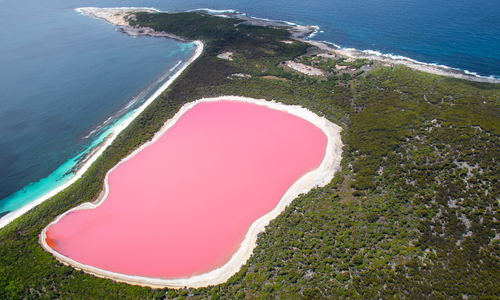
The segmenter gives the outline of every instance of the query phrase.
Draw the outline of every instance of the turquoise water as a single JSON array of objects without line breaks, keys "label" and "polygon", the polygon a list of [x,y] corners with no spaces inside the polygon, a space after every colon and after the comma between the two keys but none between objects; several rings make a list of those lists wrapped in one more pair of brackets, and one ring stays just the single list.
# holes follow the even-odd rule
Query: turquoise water
[{"label": "turquoise water", "polygon": [[499,77],[500,73],[500,7],[496,1],[439,0],[434,2],[389,0],[373,1],[363,0],[281,1],[205,0],[89,1],[35,0],[18,1],[3,1],[0,15],[0,169],[0,208],[0,215],[28,203],[71,177],[68,173],[75,164],[75,159],[90,148],[128,112],[136,107],[145,96],[144,92],[171,68],[187,58],[192,50],[187,45],[165,39],[146,37],[133,38],[118,32],[110,24],[76,13],[75,8],[89,6],[106,7],[129,6],[145,6],[167,11],[182,11],[203,8],[218,10],[230,9],[256,17],[319,26],[318,32],[311,39],[330,42],[343,48],[352,48],[408,58],[430,64],[444,65],[481,76]]},{"label": "turquoise water", "polygon": [[[76,176],[72,171],[75,166],[84,158],[85,154],[99,146],[113,130],[116,126],[111,125],[103,129],[90,144],[89,146],[76,156],[69,159],[60,166],[52,173],[48,177],[44,178],[37,182],[31,183],[26,187],[3,199],[2,208],[6,211],[13,211],[31,202],[36,200],[40,197],[47,194],[52,191],[59,188]],[[121,118],[117,120],[113,123],[120,124],[134,113],[130,111]]]}]

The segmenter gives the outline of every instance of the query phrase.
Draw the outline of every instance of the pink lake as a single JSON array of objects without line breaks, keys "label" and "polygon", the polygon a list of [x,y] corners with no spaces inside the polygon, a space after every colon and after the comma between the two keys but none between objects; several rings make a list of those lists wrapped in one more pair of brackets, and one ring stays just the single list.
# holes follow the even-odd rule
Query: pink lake
[{"label": "pink lake", "polygon": [[107,199],[96,209],[70,212],[47,230],[46,242],[52,249],[77,262],[116,273],[168,279],[189,277],[209,272],[225,264],[237,250],[253,222],[274,209],[288,189],[302,176],[320,165],[326,153],[327,138],[323,131],[308,121],[288,113],[241,101],[200,102],[187,112],[153,144],[120,165],[109,174],[109,193]]}]

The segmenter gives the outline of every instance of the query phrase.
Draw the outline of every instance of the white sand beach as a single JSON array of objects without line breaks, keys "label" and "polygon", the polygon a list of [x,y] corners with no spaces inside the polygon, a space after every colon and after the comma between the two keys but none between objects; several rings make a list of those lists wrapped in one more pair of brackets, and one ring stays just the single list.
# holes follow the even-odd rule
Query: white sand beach
[{"label": "white sand beach", "polygon": [[195,60],[201,55],[204,47],[202,41],[194,41],[196,49],[194,54],[189,60],[185,61],[173,76],[161,86],[157,90],[154,94],[145,101],[142,106],[135,111],[132,115],[113,131],[113,132],[99,148],[91,154],[84,164],[80,167],[75,176],[57,189],[53,190],[34,201],[7,215],[0,220],[0,228],[4,227],[8,224],[34,207],[35,207],[47,200],[68,187],[81,177],[92,164],[114,140],[119,133],[124,129],[151,103],[165,90],[169,87],[182,72]]}]

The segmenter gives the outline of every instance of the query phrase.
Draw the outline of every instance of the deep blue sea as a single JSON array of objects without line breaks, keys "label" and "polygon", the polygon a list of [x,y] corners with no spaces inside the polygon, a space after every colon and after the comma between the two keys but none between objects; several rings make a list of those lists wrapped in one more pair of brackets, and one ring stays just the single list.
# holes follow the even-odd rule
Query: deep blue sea
[{"label": "deep blue sea", "polygon": [[132,111],[149,94],[144,91],[155,87],[156,80],[192,54],[192,44],[184,44],[164,39],[148,37],[132,38],[116,31],[112,25],[77,13],[74,8],[91,6],[98,7],[153,7],[163,11],[181,11],[205,8],[216,10],[232,10],[258,18],[287,21],[303,25],[315,25],[320,28],[310,39],[332,43],[340,47],[374,51],[384,55],[400,56],[426,63],[447,66],[482,76],[500,78],[500,2],[489,0],[439,0],[430,2],[421,0],[320,0],[316,1],[282,0],[267,1],[215,0],[86,1],[50,0],[42,1],[26,0],[22,1],[4,0],[0,2],[0,200],[0,213],[15,210],[71,178],[67,173],[75,164],[75,158],[83,154]]}]

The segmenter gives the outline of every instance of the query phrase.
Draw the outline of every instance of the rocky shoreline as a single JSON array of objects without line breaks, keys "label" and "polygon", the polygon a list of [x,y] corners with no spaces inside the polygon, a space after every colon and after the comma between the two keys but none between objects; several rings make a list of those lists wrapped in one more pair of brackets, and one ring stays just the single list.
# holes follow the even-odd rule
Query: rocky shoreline
[{"label": "rocky shoreline", "polygon": [[130,36],[141,36],[164,37],[183,42],[191,42],[190,40],[168,33],[155,31],[154,29],[147,27],[135,27],[130,25],[129,22],[135,19],[134,14],[139,12],[156,13],[161,12],[152,8],[132,8],[128,7],[114,8],[105,8],[85,7],[83,8],[77,8],[76,11],[96,19],[102,20],[117,27],[117,31],[124,33]]},{"label": "rocky shoreline", "polygon": [[[318,28],[314,26],[300,25],[294,25],[283,22],[258,19],[235,13],[224,13],[222,14],[217,14],[217,16],[229,17],[234,19],[243,20],[244,22],[238,24],[238,25],[242,24],[246,25],[263,26],[275,28],[285,29],[291,33],[291,38],[296,39],[302,39],[307,37],[314,33]],[[198,10],[205,13],[210,14],[210,12],[203,10]]]},{"label": "rocky shoreline", "polygon": [[323,50],[334,54],[357,59],[365,59],[377,61],[386,66],[403,65],[414,70],[425,72],[438,75],[467,80],[471,81],[492,83],[499,84],[500,80],[492,78],[481,77],[477,77],[455,69],[451,68],[423,63],[402,59],[394,59],[377,55],[372,55],[359,51],[350,51],[334,48],[327,44],[320,42],[301,39],[301,41],[306,42]]},{"label": "rocky shoreline", "polygon": [[[345,57],[373,60],[380,62],[384,66],[403,65],[412,69],[433,74],[471,81],[493,83],[500,83],[499,79],[483,77],[479,77],[448,67],[427,64],[407,59],[396,59],[379,55],[369,54],[359,51],[344,50],[323,42],[308,40],[307,37],[314,33],[318,28],[314,26],[306,26],[291,24],[279,21],[274,21],[258,19],[236,13],[230,12],[218,13],[214,14],[207,10],[197,10],[197,12],[241,20],[243,20],[242,24],[284,29],[288,30],[291,34],[290,38],[296,40],[310,44],[327,53]],[[116,8],[101,8],[87,7],[85,8],[78,8],[77,11],[97,19],[103,20],[113,25],[118,27],[118,31],[134,36],[146,35],[156,37],[165,37],[184,42],[189,40],[164,32],[157,32],[151,28],[147,27],[134,27],[129,25],[129,21],[134,19],[134,13],[141,12],[155,13],[161,12],[153,8],[132,8],[128,7]]]}]

